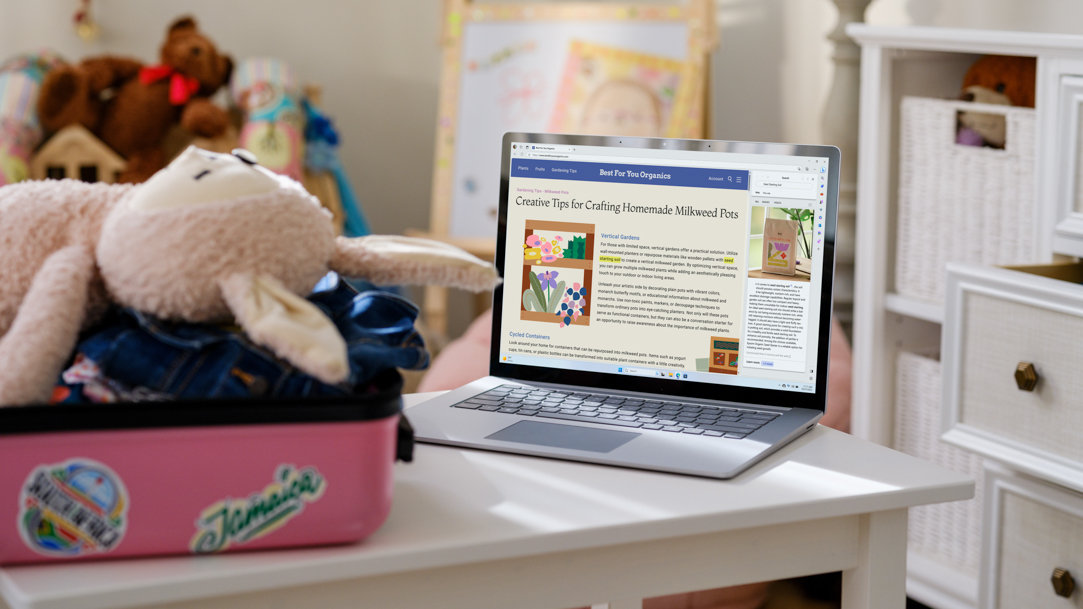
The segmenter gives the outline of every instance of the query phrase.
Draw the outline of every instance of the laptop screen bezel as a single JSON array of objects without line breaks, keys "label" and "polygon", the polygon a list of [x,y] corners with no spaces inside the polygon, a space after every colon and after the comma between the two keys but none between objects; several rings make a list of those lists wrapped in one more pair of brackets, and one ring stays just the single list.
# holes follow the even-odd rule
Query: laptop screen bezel
[{"label": "laptop screen bezel", "polygon": [[503,283],[495,289],[489,373],[493,376],[531,382],[587,386],[595,388],[770,406],[807,408],[824,412],[826,407],[829,353],[832,317],[832,287],[834,282],[840,150],[833,146],[731,141],[507,132],[502,139],[500,190],[495,265],[503,278],[505,272],[510,179],[511,142],[524,143],[632,148],[816,157],[828,159],[828,176],[825,203],[819,341],[814,392],[804,392],[685,381],[677,382],[665,379],[514,364],[500,362],[501,310],[503,297]]}]

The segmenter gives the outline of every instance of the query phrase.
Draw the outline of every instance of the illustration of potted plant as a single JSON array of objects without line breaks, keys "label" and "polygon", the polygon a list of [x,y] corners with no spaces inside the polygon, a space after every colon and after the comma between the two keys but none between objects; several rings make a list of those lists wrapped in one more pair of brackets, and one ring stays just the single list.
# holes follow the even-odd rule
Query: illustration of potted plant
[{"label": "illustration of potted plant", "polygon": [[523,292],[523,305],[526,310],[554,314],[565,290],[565,281],[557,281],[559,271],[551,270],[538,274],[532,271],[529,275],[530,287]]},{"label": "illustration of potted plant", "polygon": [[[811,246],[811,222],[813,215],[813,210],[809,209],[787,208],[779,208],[780,211],[786,214],[789,219],[797,222],[799,233],[799,243],[805,258],[812,259]],[[805,223],[809,223],[809,230],[805,231]]]}]

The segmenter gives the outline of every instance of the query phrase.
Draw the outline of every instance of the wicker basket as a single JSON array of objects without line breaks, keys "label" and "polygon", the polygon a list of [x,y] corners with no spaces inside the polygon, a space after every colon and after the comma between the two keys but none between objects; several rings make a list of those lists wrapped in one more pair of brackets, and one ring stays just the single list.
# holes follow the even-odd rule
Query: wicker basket
[{"label": "wicker basket", "polygon": [[903,452],[935,463],[943,467],[974,477],[978,481],[974,499],[912,508],[909,513],[909,550],[929,559],[977,578],[981,561],[982,462],[979,457],[940,441],[941,366],[937,360],[908,352],[899,352],[897,367],[894,447]]},{"label": "wicker basket", "polygon": [[[943,301],[946,262],[1000,265],[1033,261],[1036,255],[1035,240],[1035,113],[1033,109],[914,97],[904,97],[901,104],[898,218],[895,288],[899,294],[931,302]],[[955,144],[957,113],[962,110],[1005,115],[1006,127],[1005,150]]]}]

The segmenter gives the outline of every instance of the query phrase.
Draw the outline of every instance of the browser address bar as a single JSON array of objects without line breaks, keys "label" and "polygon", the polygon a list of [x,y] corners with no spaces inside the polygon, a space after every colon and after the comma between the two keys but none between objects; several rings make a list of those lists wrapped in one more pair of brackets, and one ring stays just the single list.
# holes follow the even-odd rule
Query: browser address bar
[{"label": "browser address bar", "polygon": [[729,163],[691,160],[685,159],[668,159],[613,156],[551,153],[529,153],[523,156],[513,157],[513,160],[517,158],[526,158],[551,159],[590,162],[601,162],[615,164],[636,164],[712,168],[716,169],[753,170],[795,170],[794,166],[786,165],[758,164],[750,167],[745,163]]}]

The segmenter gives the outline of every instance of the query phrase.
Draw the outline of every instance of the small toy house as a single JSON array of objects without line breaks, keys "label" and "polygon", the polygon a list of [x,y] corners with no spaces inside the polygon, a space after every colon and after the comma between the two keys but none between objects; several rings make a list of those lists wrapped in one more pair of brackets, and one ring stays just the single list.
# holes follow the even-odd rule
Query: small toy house
[{"label": "small toy house", "polygon": [[126,161],[99,139],[82,126],[74,125],[60,130],[41,147],[31,160],[30,169],[32,179],[54,179],[73,178],[88,182],[99,182],[114,183],[121,172],[125,169]]}]

